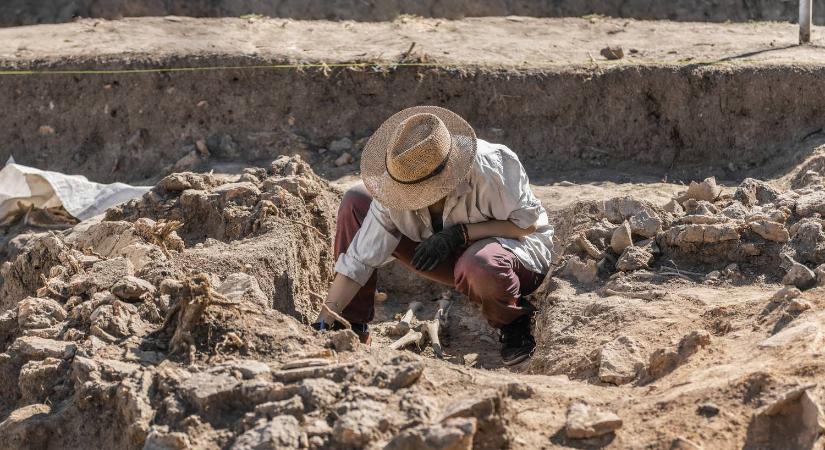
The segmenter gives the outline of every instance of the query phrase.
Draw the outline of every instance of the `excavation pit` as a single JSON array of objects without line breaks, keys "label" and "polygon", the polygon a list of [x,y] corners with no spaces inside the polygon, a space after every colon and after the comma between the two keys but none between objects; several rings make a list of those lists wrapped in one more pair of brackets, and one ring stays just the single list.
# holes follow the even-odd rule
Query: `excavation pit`
[{"label": "excavation pit", "polygon": [[[26,73],[0,76],[0,96],[10,105],[2,119],[0,157],[53,170],[84,174],[97,181],[127,181],[155,186],[149,194],[68,230],[28,237],[4,248],[0,322],[0,442],[38,447],[168,448],[254,446],[321,448],[417,448],[447,436],[460,448],[624,447],[690,447],[737,448],[788,441],[795,432],[804,446],[821,438],[822,365],[824,248],[823,216],[822,56],[810,48],[792,46],[794,27],[781,24],[707,25],[584,19],[476,19],[457,22],[410,18],[390,24],[310,23],[258,18],[209,20],[146,18],[0,30],[2,68]],[[357,181],[360,148],[381,120],[405,106],[430,103],[444,105],[465,116],[483,138],[510,146],[521,158],[556,228],[554,271],[531,299],[538,307],[534,329],[539,348],[527,363],[506,370],[499,361],[497,336],[474,306],[454,293],[441,361],[430,346],[387,349],[398,336],[388,331],[414,300],[424,303],[419,318],[433,318],[444,288],[425,283],[394,265],[379,270],[379,285],[388,298],[378,306],[373,346],[359,346],[348,332],[318,333],[310,329],[332,273],[331,243],[339,196]],[[627,55],[616,63],[600,59],[599,49],[619,35]],[[582,38],[564,44],[559,35]]]}]

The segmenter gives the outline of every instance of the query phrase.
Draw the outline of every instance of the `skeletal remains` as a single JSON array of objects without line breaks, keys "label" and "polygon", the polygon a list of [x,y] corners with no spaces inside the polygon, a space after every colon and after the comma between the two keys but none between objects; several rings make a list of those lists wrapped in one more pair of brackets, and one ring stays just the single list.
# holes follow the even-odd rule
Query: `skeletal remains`
[{"label": "skeletal remains", "polygon": [[449,294],[445,293],[437,303],[437,310],[432,320],[418,321],[416,315],[423,307],[422,302],[411,302],[406,312],[390,331],[397,335],[404,335],[391,344],[390,348],[397,350],[405,347],[411,344],[415,344],[420,347],[428,340],[435,354],[439,358],[443,358],[443,350],[441,344],[439,335],[442,328],[446,328],[447,324],[449,309],[451,305],[449,298]]}]

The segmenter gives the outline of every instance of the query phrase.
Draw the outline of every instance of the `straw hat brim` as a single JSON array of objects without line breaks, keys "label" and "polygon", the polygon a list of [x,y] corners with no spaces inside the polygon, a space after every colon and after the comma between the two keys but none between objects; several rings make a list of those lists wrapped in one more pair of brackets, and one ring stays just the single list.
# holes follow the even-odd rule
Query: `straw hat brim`
[{"label": "straw hat brim", "polygon": [[[476,136],[472,127],[458,115],[446,109],[434,106],[417,106],[402,110],[386,120],[370,138],[363,150],[361,158],[361,178],[370,194],[385,207],[398,210],[417,210],[435,203],[456,188],[458,184],[465,180],[474,162],[477,148]],[[414,114],[428,113],[439,117],[452,136],[452,147],[443,170],[435,176],[415,184],[406,184],[395,181],[387,172],[386,163],[386,153],[391,144],[396,130],[403,121]]]}]

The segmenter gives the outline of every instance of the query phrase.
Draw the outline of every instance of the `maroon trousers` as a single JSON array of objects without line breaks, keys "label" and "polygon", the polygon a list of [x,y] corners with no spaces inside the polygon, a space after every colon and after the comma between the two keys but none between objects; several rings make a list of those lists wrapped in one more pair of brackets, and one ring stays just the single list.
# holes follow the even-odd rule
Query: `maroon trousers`
[{"label": "maroon trousers", "polygon": [[[545,275],[532,272],[521,264],[516,256],[493,239],[481,240],[457,251],[454,256],[443,262],[431,271],[419,272],[410,265],[417,243],[403,236],[393,255],[401,264],[425,278],[456,289],[481,306],[482,313],[492,327],[500,328],[531,312],[529,305],[519,303],[519,297],[533,292],[542,282]],[[362,183],[346,191],[339,209],[334,250],[336,256],[346,252],[369,210],[372,198]],[[374,298],[377,277],[375,272],[342,313],[343,317],[354,323],[369,323],[374,317]]]}]

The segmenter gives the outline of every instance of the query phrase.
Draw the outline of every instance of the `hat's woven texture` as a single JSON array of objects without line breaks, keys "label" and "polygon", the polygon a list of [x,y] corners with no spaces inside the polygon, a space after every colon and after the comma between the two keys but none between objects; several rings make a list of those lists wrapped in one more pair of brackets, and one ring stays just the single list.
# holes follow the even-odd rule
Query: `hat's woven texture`
[{"label": "hat's woven texture", "polygon": [[[371,137],[363,150],[361,158],[361,177],[372,196],[388,209],[416,210],[435,203],[446,195],[465,179],[474,161],[476,150],[476,136],[471,126],[458,115],[446,109],[433,106],[417,106],[400,111],[385,121]],[[440,169],[435,175],[429,176],[435,169]]]}]

